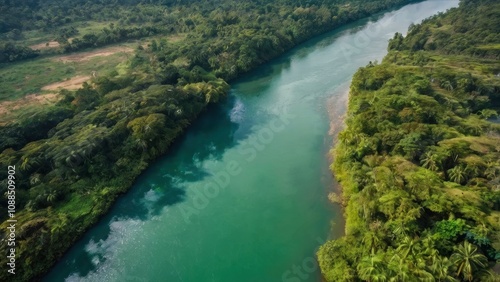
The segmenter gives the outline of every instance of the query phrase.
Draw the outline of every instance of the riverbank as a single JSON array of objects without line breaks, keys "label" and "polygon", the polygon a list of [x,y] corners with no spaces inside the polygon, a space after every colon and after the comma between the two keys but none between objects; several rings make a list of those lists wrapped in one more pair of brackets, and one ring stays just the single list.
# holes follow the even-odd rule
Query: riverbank
[{"label": "riverbank", "polygon": [[[333,172],[342,185],[345,202],[346,236],[323,244],[318,253],[321,269],[327,281],[338,281],[388,279],[416,281],[430,277],[437,279],[477,279],[491,282],[499,278],[483,275],[488,266],[493,266],[500,253],[499,223],[500,209],[500,194],[497,188],[500,155],[498,150],[500,127],[486,119],[500,111],[498,87],[494,70],[500,67],[491,50],[480,54],[470,51],[488,44],[499,44],[494,38],[474,38],[479,32],[497,34],[497,23],[489,23],[489,19],[498,17],[500,6],[494,1],[484,1],[479,5],[472,1],[462,1],[459,8],[431,18],[420,25],[413,26],[406,38],[398,33],[389,43],[389,53],[380,64],[371,64],[357,71],[351,85],[346,129],[341,132],[336,146]],[[463,251],[475,254],[476,259],[467,271],[458,267],[463,261]],[[453,43],[468,37],[468,45],[452,50]],[[453,29],[457,24],[455,18],[467,22],[460,31]],[[489,89],[480,93],[482,104],[472,97],[480,89]],[[489,71],[476,72],[476,68],[490,66]],[[445,35],[436,36],[442,30],[447,30]]]},{"label": "riverbank", "polygon": [[[335,93],[326,101],[327,105],[327,109],[329,117],[330,123],[330,128],[328,132],[330,136],[334,137],[334,144],[338,138],[338,134],[342,131],[345,126],[345,120],[347,112],[349,96],[349,89],[351,82],[350,80],[349,82],[345,83],[337,88]],[[332,161],[333,164],[333,158]]]},{"label": "riverbank", "polygon": [[[333,147],[338,141],[339,133],[344,129],[349,97],[349,89],[351,81],[340,85],[332,96],[328,98],[326,102],[329,120],[330,121],[328,135],[332,137],[333,141],[331,145]],[[335,179],[331,190],[328,195],[328,197],[331,203],[339,205],[342,209],[342,213],[344,213],[345,204],[343,197],[341,184]],[[342,216],[341,222],[336,222],[336,232],[332,234],[332,238],[339,238],[345,235],[345,220]],[[328,152],[326,157],[330,163],[334,163],[335,160],[334,151],[332,150]]]}]

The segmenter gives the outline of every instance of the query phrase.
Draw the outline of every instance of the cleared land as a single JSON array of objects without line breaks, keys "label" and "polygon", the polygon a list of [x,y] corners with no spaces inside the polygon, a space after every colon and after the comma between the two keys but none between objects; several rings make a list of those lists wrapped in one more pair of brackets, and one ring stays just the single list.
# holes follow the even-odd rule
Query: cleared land
[{"label": "cleared land", "polygon": [[32,45],[29,47],[35,50],[42,50],[46,49],[55,48],[60,46],[60,43],[56,41],[48,41],[50,42],[41,43],[33,45]]},{"label": "cleared land", "polygon": [[[135,41],[76,53],[53,56],[47,56],[0,67],[0,103],[0,126],[16,120],[17,115],[22,112],[36,110],[36,107],[52,104],[59,100],[58,92],[62,89],[71,90],[76,90],[93,77],[103,75],[118,68],[120,64],[128,60],[130,55],[139,44],[145,49],[153,39],[159,40],[163,38],[172,44],[185,39],[186,34],[177,34],[163,37],[156,36]],[[48,38],[41,42],[34,42],[29,48],[43,50],[60,47],[59,43]]]},{"label": "cleared land", "polygon": [[127,61],[130,52],[134,50],[131,44],[103,48],[61,56],[44,57],[33,60],[21,62],[3,67],[0,67],[0,96],[0,101],[8,100],[12,101],[34,93],[42,93],[53,92],[59,88],[71,90],[77,89],[83,82],[96,75],[103,75],[113,70],[121,63]]},{"label": "cleared land", "polygon": [[34,94],[28,95],[20,99],[13,101],[6,101],[0,102],[0,126],[4,125],[15,120],[16,120],[16,113],[20,110],[24,110],[42,105],[46,105],[54,103],[59,100],[59,95],[52,93],[46,94]]},{"label": "cleared land", "polygon": [[53,83],[45,86],[40,89],[45,90],[51,91],[63,89],[72,90],[76,90],[80,88],[84,82],[88,81],[91,77],[92,76],[76,76],[72,78],[62,82]]},{"label": "cleared land", "polygon": [[[127,59],[129,53],[133,51],[133,48],[126,46],[113,46],[85,52],[81,52],[69,55],[44,58],[23,62],[0,68],[0,83],[3,87],[0,90],[0,126],[6,124],[15,120],[18,113],[43,105],[47,105],[56,102],[59,98],[58,92],[62,89],[71,90],[76,90],[81,87],[83,83],[89,80],[94,76],[111,71],[119,64]],[[45,47],[45,43],[39,45]],[[32,45],[32,49],[37,45]]]},{"label": "cleared land", "polygon": [[69,55],[55,57],[54,60],[64,62],[80,62],[87,61],[95,57],[100,57],[113,55],[119,53],[131,53],[135,49],[125,46],[115,46],[111,47],[101,48],[86,52],[81,52]]}]

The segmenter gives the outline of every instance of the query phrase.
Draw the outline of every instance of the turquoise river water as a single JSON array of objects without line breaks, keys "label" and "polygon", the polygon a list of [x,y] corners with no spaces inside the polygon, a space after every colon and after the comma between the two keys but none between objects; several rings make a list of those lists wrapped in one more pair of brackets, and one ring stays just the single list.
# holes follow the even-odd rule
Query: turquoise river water
[{"label": "turquoise river water", "polygon": [[108,281],[224,282],[321,281],[320,274],[315,259],[315,251],[325,240],[342,234],[341,209],[327,201],[327,194],[336,188],[328,168],[330,160],[327,155],[346,109],[346,94],[350,80],[356,69],[386,55],[387,41],[396,32],[405,32],[408,26],[436,13],[458,5],[458,1],[426,1],[365,19],[310,41],[233,82],[231,92],[227,100],[208,109],[171,148],[169,153],[154,164],[140,176],[128,193],[120,198],[105,217],[79,240],[43,280],[48,281]]}]

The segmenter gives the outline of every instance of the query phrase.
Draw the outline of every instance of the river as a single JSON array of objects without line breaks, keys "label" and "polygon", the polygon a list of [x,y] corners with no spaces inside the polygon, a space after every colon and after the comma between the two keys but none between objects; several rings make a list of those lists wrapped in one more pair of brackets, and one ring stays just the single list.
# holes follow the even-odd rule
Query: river
[{"label": "river", "polygon": [[408,26],[436,13],[458,5],[458,1],[426,1],[359,21],[303,44],[276,60],[262,66],[233,83],[228,100],[210,107],[171,148],[169,153],[155,163],[142,174],[128,193],[120,198],[105,217],[78,241],[43,280],[48,281],[110,281],[225,282],[320,281],[320,275],[314,255],[319,245],[329,238],[341,235],[343,227],[340,207],[328,203],[327,194],[336,188],[330,172],[328,152],[333,143],[334,133],[338,131],[344,113],[349,82],[355,70],[371,61],[380,60],[386,53],[387,41],[396,32],[405,32]]}]

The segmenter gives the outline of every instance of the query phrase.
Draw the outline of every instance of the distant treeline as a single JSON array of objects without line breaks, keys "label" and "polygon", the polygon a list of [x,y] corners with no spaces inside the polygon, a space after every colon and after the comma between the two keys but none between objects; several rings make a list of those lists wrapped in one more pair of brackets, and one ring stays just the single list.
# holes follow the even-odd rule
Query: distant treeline
[{"label": "distant treeline", "polygon": [[[108,1],[92,0],[82,1],[78,0],[50,1],[12,1],[0,0],[0,14],[5,15],[0,21],[0,39],[9,42],[13,40],[20,46],[24,32],[31,30],[53,33],[56,40],[63,45],[56,52],[70,52],[159,34],[191,33],[200,37],[196,44],[205,43],[207,38],[220,37],[228,39],[225,44],[231,41],[238,42],[245,37],[261,36],[258,48],[249,49],[241,61],[242,68],[247,68],[247,62],[254,53],[261,53],[263,48],[267,52],[274,52],[271,57],[296,44],[346,23],[375,13],[390,7],[417,1],[411,0],[350,1],[344,0],[302,1],[266,1],[262,0],[246,1],[204,1],[190,6],[191,1]],[[88,21],[109,22],[109,26],[97,31],[78,36],[78,32],[74,26]],[[21,60],[29,57],[21,56],[11,56],[15,60]],[[0,59],[0,63],[13,61]],[[19,54],[22,50],[28,47],[19,47]]]}]

